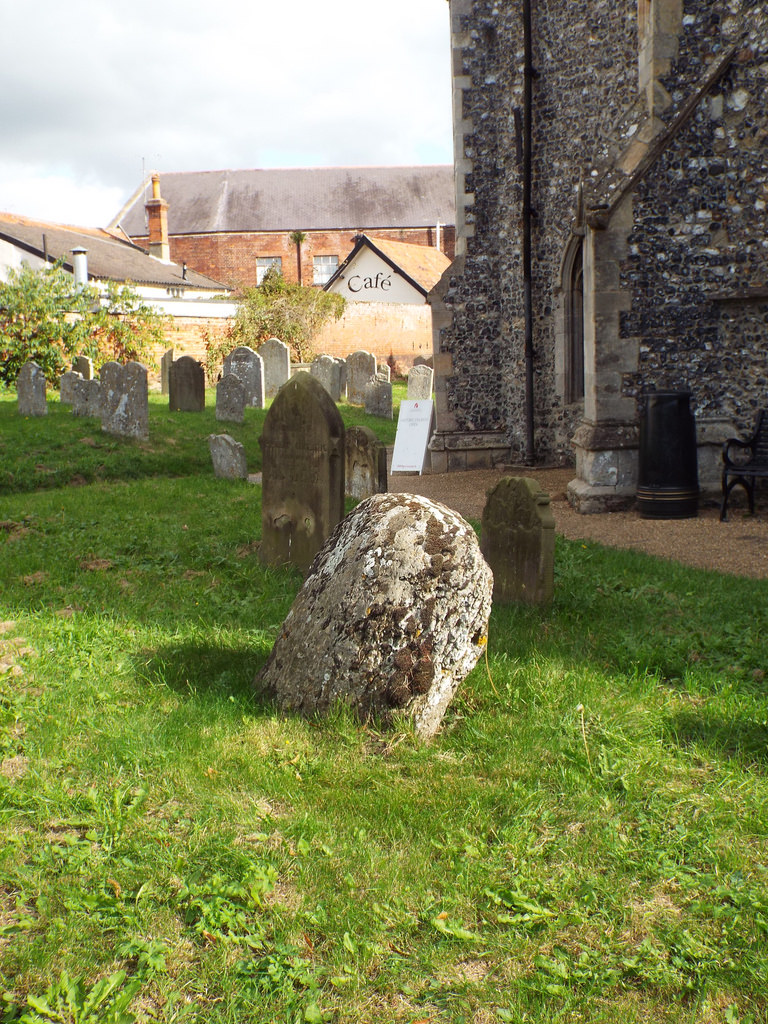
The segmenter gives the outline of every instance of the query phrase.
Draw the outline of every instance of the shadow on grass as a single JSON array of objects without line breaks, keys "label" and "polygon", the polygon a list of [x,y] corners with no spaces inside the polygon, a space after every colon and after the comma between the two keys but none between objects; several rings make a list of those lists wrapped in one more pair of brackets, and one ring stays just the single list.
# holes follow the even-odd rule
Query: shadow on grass
[{"label": "shadow on grass", "polygon": [[274,704],[260,688],[254,686],[254,679],[264,666],[271,648],[271,642],[263,641],[248,649],[234,649],[202,643],[187,642],[143,652],[137,658],[137,672],[142,679],[152,686],[166,686],[175,692],[183,694],[207,695],[219,699],[234,699],[252,707],[254,711],[263,714],[274,714]]},{"label": "shadow on grass", "polygon": [[768,727],[764,723],[744,718],[729,719],[700,710],[679,712],[666,723],[664,731],[671,741],[684,748],[699,746],[706,748],[713,756],[735,760],[740,766],[764,769],[768,763]]}]

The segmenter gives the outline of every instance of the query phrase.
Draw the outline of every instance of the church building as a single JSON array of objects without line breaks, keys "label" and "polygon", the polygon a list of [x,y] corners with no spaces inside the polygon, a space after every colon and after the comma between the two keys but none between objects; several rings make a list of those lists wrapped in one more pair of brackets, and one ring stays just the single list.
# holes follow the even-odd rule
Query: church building
[{"label": "church building", "polygon": [[437,409],[432,461],[435,470],[515,464],[575,464],[569,499],[584,512],[619,507],[635,496],[639,426],[649,391],[690,391],[699,449],[699,475],[703,487],[716,486],[720,445],[725,437],[750,431],[757,410],[768,403],[768,102],[768,13],[763,3],[747,0],[451,0],[456,186],[456,258],[432,291]]}]

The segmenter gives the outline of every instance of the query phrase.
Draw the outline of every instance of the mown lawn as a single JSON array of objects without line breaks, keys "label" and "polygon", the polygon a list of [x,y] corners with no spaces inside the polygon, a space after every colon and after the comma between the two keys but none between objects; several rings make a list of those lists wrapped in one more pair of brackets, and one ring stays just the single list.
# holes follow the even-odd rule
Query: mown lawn
[{"label": "mown lawn", "polygon": [[[768,584],[693,570],[634,553],[557,540],[555,602],[551,609],[493,608],[488,659],[466,679],[437,739],[424,746],[405,728],[389,732],[353,721],[341,710],[324,722],[282,718],[250,689],[301,581],[297,573],[259,565],[260,488],[212,478],[206,436],[223,430],[212,413],[170,415],[160,399],[153,401],[147,444],[102,437],[96,421],[75,421],[52,401],[47,420],[21,420],[7,394],[0,399],[0,979],[5,1021],[42,1022],[410,1022],[755,1022],[768,1020],[768,708],[765,646]],[[262,413],[251,409],[243,426],[227,424],[257,471]]]}]

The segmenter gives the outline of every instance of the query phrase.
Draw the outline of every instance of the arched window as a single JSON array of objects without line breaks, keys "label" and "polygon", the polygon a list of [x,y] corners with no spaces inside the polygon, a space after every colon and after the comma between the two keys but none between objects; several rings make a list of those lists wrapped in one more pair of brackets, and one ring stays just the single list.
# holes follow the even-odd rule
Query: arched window
[{"label": "arched window", "polygon": [[583,235],[574,235],[568,245],[562,267],[562,377],[562,388],[564,401],[569,404],[581,401],[584,396],[585,385],[584,374],[584,322],[583,318],[584,304],[583,279]]}]

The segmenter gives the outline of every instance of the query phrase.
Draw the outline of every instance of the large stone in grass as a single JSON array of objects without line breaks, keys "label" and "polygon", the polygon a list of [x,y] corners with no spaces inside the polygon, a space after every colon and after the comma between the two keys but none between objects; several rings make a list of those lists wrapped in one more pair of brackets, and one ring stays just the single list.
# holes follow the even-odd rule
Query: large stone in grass
[{"label": "large stone in grass", "polygon": [[359,504],[340,524],[317,555],[256,684],[272,694],[282,709],[309,716],[327,713],[338,701],[350,706],[363,721],[372,715],[387,720],[397,709],[412,715],[417,734],[426,739],[435,733],[456,690],[483,652],[494,582],[471,526],[459,515],[443,505],[411,494],[376,494]]}]

